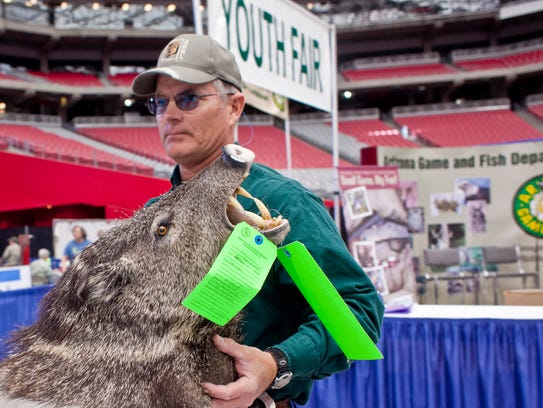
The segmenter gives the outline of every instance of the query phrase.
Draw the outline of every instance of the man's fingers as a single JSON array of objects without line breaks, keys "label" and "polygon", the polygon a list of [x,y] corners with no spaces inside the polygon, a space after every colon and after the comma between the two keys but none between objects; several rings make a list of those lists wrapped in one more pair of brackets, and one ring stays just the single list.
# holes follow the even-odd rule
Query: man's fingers
[{"label": "man's fingers", "polygon": [[215,398],[223,400],[229,400],[233,398],[231,393],[226,385],[218,385],[206,382],[202,384],[202,386],[207,394],[212,398]]},{"label": "man's fingers", "polygon": [[247,385],[246,386],[247,379],[242,377],[234,382],[224,385],[219,385],[206,382],[201,384],[207,394],[218,403],[220,401],[224,402],[229,401],[239,400],[247,397],[244,391]]},{"label": "man's fingers", "polygon": [[218,350],[233,357],[234,359],[242,357],[242,352],[243,346],[239,344],[233,340],[229,338],[222,337],[216,334],[213,339],[213,341]]}]

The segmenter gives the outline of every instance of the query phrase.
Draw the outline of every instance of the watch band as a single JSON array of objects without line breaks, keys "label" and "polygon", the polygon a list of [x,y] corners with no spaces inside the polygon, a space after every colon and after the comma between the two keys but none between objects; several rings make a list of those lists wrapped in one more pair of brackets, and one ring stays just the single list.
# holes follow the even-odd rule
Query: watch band
[{"label": "watch band", "polygon": [[288,360],[286,356],[280,349],[276,348],[268,348],[262,351],[270,353],[274,359],[277,365],[277,374],[273,382],[270,387],[272,389],[279,389],[284,387],[290,382],[293,375],[288,364]]}]

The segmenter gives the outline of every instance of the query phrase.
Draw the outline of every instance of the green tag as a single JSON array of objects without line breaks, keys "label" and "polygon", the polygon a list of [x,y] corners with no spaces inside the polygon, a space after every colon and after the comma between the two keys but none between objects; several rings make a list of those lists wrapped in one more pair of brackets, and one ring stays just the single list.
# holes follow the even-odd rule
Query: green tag
[{"label": "green tag", "polygon": [[278,248],[277,256],[303,295],[344,353],[350,360],[368,360],[383,359],[382,354],[365,331],[340,295],[309,252],[302,243],[295,241],[285,246]]},{"label": "green tag", "polygon": [[184,306],[219,325],[224,325],[243,309],[260,290],[271,267],[276,258],[277,249],[274,244],[247,223],[241,222],[236,226],[205,277],[200,282],[182,302]]}]

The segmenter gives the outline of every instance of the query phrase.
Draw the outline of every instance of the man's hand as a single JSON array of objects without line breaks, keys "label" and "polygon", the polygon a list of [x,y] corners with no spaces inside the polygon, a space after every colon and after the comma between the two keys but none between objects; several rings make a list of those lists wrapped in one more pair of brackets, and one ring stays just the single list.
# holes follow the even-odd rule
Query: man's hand
[{"label": "man's hand", "polygon": [[225,338],[215,335],[213,340],[218,350],[231,356],[235,361],[235,367],[239,377],[236,381],[225,385],[219,385],[208,383],[202,384],[206,392],[212,399],[212,406],[215,408],[246,408],[250,406],[256,398],[268,388],[273,381],[277,373],[277,365],[271,354],[260,350],[258,348],[242,345],[229,338]]}]

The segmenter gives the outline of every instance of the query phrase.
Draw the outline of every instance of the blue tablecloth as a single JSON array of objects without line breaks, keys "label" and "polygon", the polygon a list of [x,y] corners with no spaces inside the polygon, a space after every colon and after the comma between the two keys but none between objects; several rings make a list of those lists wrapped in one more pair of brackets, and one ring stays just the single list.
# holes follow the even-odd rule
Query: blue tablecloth
[{"label": "blue tablecloth", "polygon": [[317,382],[307,406],[314,408],[363,408],[455,407],[522,408],[543,408],[543,307],[497,306],[417,306],[417,313],[403,315],[385,316],[379,347],[385,357],[382,361],[357,361],[350,370]]},{"label": "blue tablecloth", "polygon": [[[379,346],[385,360],[355,362],[350,370],[316,382],[307,407],[316,408],[408,408],[412,407],[431,408],[465,407],[510,408],[543,408],[543,307],[501,306],[478,306],[416,305],[410,314],[386,314]],[[50,287],[44,286],[35,288],[0,293],[0,336],[3,340],[15,326],[28,324],[35,320],[38,302]],[[0,348],[0,357],[4,355],[6,349]]]},{"label": "blue tablecloth", "polygon": [[0,339],[2,343],[0,345],[0,358],[4,358],[6,349],[4,343],[9,337],[10,332],[17,327],[30,324],[34,321],[37,315],[38,305],[41,299],[50,288],[50,286],[41,286],[32,288],[0,292]]}]

